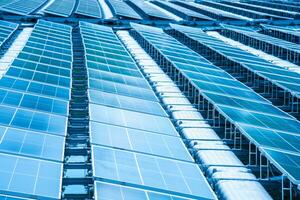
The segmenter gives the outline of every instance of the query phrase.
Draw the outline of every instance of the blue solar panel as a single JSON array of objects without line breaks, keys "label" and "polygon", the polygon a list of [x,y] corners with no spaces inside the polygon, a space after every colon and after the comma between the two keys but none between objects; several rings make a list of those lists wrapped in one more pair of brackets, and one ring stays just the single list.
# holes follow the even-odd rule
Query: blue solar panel
[{"label": "blue solar panel", "polygon": [[90,116],[90,120],[92,121],[106,123],[119,126],[127,127],[153,132],[169,135],[177,136],[178,134],[171,122],[169,118],[158,116],[152,115],[120,109],[99,105],[93,104],[89,104]]},{"label": "blue solar panel", "polygon": [[78,6],[75,12],[77,14],[89,17],[97,18],[101,18],[102,16],[101,8],[99,4],[98,0],[79,0]]},{"label": "blue solar panel", "polygon": [[21,156],[26,156],[34,158],[50,160],[58,162],[63,162],[64,142],[64,138],[52,135],[29,131],[13,128],[8,128],[0,126],[0,132],[1,139],[0,148],[0,152],[5,153],[13,154]]},{"label": "blue solar panel", "polygon": [[62,164],[58,163],[21,157],[14,156],[12,155],[0,154],[0,177],[1,175],[0,184],[0,192],[6,194],[22,196],[32,198],[45,198],[60,199],[60,192],[62,173]]},{"label": "blue solar panel", "polygon": [[[158,102],[155,102],[127,96],[119,95],[113,93],[109,93],[96,90],[89,90],[89,98],[92,103],[103,105],[111,106],[117,108],[129,110],[149,114],[167,117],[168,116],[162,108]],[[0,97],[0,101],[1,103],[1,99]]]},{"label": "blue solar panel", "polygon": [[271,163],[278,167],[282,172],[283,170],[283,174],[289,178],[296,184],[300,184],[300,176],[299,172],[300,164],[300,156],[299,154],[295,154],[288,152],[279,151],[270,149],[264,149],[265,155],[270,159]]},{"label": "blue solar panel", "polygon": [[195,3],[195,2],[176,1],[175,1],[172,1],[172,2],[177,4],[194,11],[197,12],[204,14],[212,18],[219,20],[244,20],[247,19],[241,16],[228,12],[214,8],[207,6]]},{"label": "blue solar panel", "polygon": [[75,6],[76,1],[74,0],[55,0],[51,5],[44,10],[44,12],[50,14],[65,17],[69,17],[72,13],[73,10]]},{"label": "blue solar panel", "polygon": [[290,19],[292,18],[277,16],[279,15],[274,15],[256,11],[243,8],[239,8],[231,5],[221,4],[223,3],[210,1],[205,0],[205,1],[198,2],[205,5],[207,5],[214,8],[219,9],[233,13],[247,17],[255,19],[271,19],[269,18],[278,19]]},{"label": "blue solar panel", "polygon": [[193,161],[186,148],[181,140],[181,138],[177,137],[169,136],[161,134],[157,134],[145,131],[134,129],[122,127],[99,123],[91,122],[91,143],[95,145],[107,146],[122,149],[130,150],[135,152],[139,152],[151,155],[153,155],[186,161],[193,162]]},{"label": "blue solar panel", "polygon": [[153,3],[183,18],[186,20],[193,20],[191,21],[197,20],[211,21],[215,20],[207,16],[194,11],[180,6],[170,2],[166,1],[157,0],[155,1],[150,1]]},{"label": "blue solar panel", "polygon": [[208,47],[214,51],[231,60],[240,64],[244,68],[262,78],[274,84],[285,91],[292,93],[295,97],[299,97],[300,93],[300,74],[296,73],[282,67],[276,66],[269,62],[257,56],[232,46],[210,36],[203,32],[198,29],[188,28],[173,25],[174,29],[182,33],[186,36],[199,44],[203,44]]},{"label": "blue solar panel", "polygon": [[13,23],[4,21],[0,21],[0,46],[11,36],[18,27],[18,24]]},{"label": "blue solar panel", "polygon": [[71,27],[41,20],[40,19],[33,29],[28,42],[15,59],[4,75],[0,80],[0,146],[0,178],[0,193],[9,195],[18,196],[18,198],[6,196],[0,197],[2,199],[19,199],[19,197],[39,199],[59,199],[61,195],[62,165],[67,127],[68,108],[70,95],[70,72],[72,60],[71,43]]},{"label": "blue solar panel", "polygon": [[130,3],[137,8],[140,12],[144,13],[144,15],[148,16],[148,18],[152,19],[156,19],[169,20],[173,20],[173,18],[163,12],[155,7],[150,3],[146,1],[142,0],[129,0]]},{"label": "blue solar panel", "polygon": [[256,4],[250,4],[246,2],[222,2],[228,5],[232,5],[239,8],[244,8],[249,10],[253,10],[256,11],[270,14],[275,16],[279,16],[293,18],[299,18],[299,14],[296,12],[281,10],[268,7],[264,7]]},{"label": "blue solar panel", "polygon": [[172,195],[158,192],[154,192],[150,190],[140,189],[139,189],[132,187],[114,184],[107,183],[103,182],[95,181],[95,198],[99,200],[110,200],[114,199],[125,200],[142,200],[140,199],[147,200],[191,200],[191,198],[187,198],[175,195]]},{"label": "blue solar panel", "polygon": [[185,197],[189,197],[193,199],[215,199],[213,193],[197,165],[197,164],[167,159],[148,155],[113,149],[93,146],[92,151],[94,176],[96,180],[114,180],[114,182],[119,183],[125,182],[127,185],[163,193]]},{"label": "blue solar panel", "polygon": [[127,4],[122,0],[106,0],[106,1],[110,7],[115,16],[119,17],[120,18],[125,18],[138,19],[142,19],[140,15],[133,9]]},{"label": "blue solar panel", "polygon": [[16,14],[21,15],[27,15],[31,14],[48,1],[46,0],[17,0],[5,5],[2,7],[0,7],[0,10],[7,12]]},{"label": "blue solar panel", "polygon": [[[217,76],[209,81],[203,81],[203,76],[199,73],[191,78],[192,72],[186,74],[186,70],[181,67],[187,63],[193,64],[196,59],[200,62],[194,64],[195,67],[201,66],[203,62],[210,63],[198,55],[192,51],[161,30],[141,25],[133,24],[133,27],[142,38],[151,45],[153,49],[157,49],[160,55],[168,59],[169,65],[177,69],[182,76],[186,78],[187,82],[200,92],[196,95],[201,95],[206,101],[211,102],[211,105],[225,118],[227,122],[233,123],[238,130],[252,142],[256,144],[260,148],[268,147],[282,151],[288,149],[299,156],[299,145],[294,141],[299,141],[300,135],[300,123],[296,119],[276,108],[263,98],[258,95],[250,89],[239,87],[240,83],[232,77],[229,85],[226,79]],[[182,54],[170,54],[164,52],[165,46],[172,49],[176,52],[179,48],[183,53],[185,50],[187,57]],[[294,178],[292,180],[300,181],[293,170],[282,172]],[[291,168],[300,168],[295,163]],[[224,83],[218,82],[217,79],[223,80]],[[177,58],[187,58],[181,61]],[[200,30],[197,35],[202,35]],[[179,61],[183,65],[177,65]],[[159,41],[165,41],[164,44]],[[172,44],[172,48],[171,46],[167,44]],[[275,156],[273,159],[277,159]]]}]

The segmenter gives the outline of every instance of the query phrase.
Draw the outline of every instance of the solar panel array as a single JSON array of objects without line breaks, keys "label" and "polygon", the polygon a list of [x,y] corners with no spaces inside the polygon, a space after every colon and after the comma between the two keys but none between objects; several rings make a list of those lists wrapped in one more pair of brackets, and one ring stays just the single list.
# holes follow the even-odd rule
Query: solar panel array
[{"label": "solar panel array", "polygon": [[[212,37],[201,31],[196,31],[200,29],[190,30],[193,28],[186,29],[183,27],[176,29],[176,26],[175,29],[184,34],[189,38],[196,42],[204,45],[216,52],[220,55],[225,57],[232,61],[237,63],[248,72],[248,81],[250,76],[249,71],[256,75],[252,76],[258,76],[267,82],[275,85],[290,94],[296,98],[300,98],[300,74],[294,72],[282,67],[275,65],[268,61],[250,53],[242,50],[224,42],[216,39]],[[240,75],[244,72],[241,68],[237,73]],[[221,64],[224,65],[225,61]],[[237,69],[237,66],[233,67]]]},{"label": "solar panel array", "polygon": [[[0,21],[0,100],[0,199],[11,200],[40,199],[161,200],[166,199],[175,200],[204,199],[242,198],[259,195],[269,198],[278,196],[296,198],[300,195],[300,76],[296,67],[300,64],[300,26],[296,26],[299,22],[300,2],[279,1],[247,0],[239,2],[228,1],[130,0],[0,0],[0,16],[4,21]],[[224,36],[275,56],[264,57],[225,42]],[[289,69],[278,66],[278,62],[289,65]],[[209,29],[216,32],[208,34]],[[273,63],[267,60],[275,58]]]},{"label": "solar panel array", "polygon": [[96,18],[100,18],[102,17],[102,13],[101,8],[99,4],[98,0],[79,0],[78,6],[75,12],[77,14],[90,17]]},{"label": "solar panel array", "polygon": [[296,30],[291,27],[289,27],[275,26],[271,25],[261,24],[262,27],[269,30],[274,30],[285,33],[290,34],[295,36],[300,37],[300,33]]},{"label": "solar panel array", "polygon": [[[176,68],[191,85],[199,91],[199,95],[212,104],[215,110],[223,116],[227,122],[232,123],[238,129],[252,142],[256,144],[268,157],[274,155],[268,153],[271,149],[275,152],[289,156],[290,152],[299,155],[300,146],[298,142],[300,138],[300,125],[299,121],[273,106],[272,104],[238,81],[230,76],[221,69],[213,65],[201,56],[180,43],[172,37],[157,29],[141,25],[134,24],[133,27],[142,40],[148,44],[148,49],[156,50],[157,54],[164,58],[168,59],[170,66]],[[300,182],[298,174],[296,170],[287,170],[284,172],[296,185]],[[289,169],[297,169],[299,166],[299,160],[295,159],[289,162]],[[284,168],[282,161],[273,163],[277,166]],[[279,160],[279,158],[275,156],[269,159]],[[173,25],[179,29],[185,29],[182,27]],[[195,34],[195,32],[186,31],[190,34]]]},{"label": "solar panel array", "polygon": [[143,0],[129,0],[131,3],[132,4],[136,6],[139,10],[141,12],[148,16],[150,18],[155,18],[162,19],[173,20],[170,16],[163,12],[158,9],[148,2],[147,2]]},{"label": "solar panel array", "polygon": [[[138,199],[145,195],[151,195],[147,198],[178,196],[179,199],[191,198],[198,199],[203,198],[214,199],[214,195],[210,189],[202,173],[189,154],[182,141],[167,115],[161,107],[156,97],[131,57],[111,29],[107,27],[81,22],[80,30],[85,48],[86,63],[90,82],[88,91],[89,95],[89,104],[92,151],[93,175],[96,180],[95,184],[97,199],[119,199],[120,190],[124,191],[122,199]],[[136,73],[127,74],[128,69]],[[145,94],[149,96],[140,96],[135,94]],[[117,84],[120,90],[115,90]],[[131,188],[126,189],[125,184]],[[119,70],[109,70],[116,68]],[[116,185],[108,184],[112,182]],[[133,191],[128,193],[125,191]]]},{"label": "solar panel array", "polygon": [[71,28],[68,26],[40,20],[35,26],[27,43],[23,49],[0,81],[0,136],[1,140],[0,147],[0,178],[0,189],[1,193],[15,196],[31,198],[43,198],[58,199],[61,195],[62,165],[67,122],[68,108],[68,95],[70,87],[71,51],[71,41],[70,34]]},{"label": "solar panel array", "polygon": [[269,8],[273,8],[282,10],[286,10],[290,11],[299,12],[300,10],[300,6],[298,5],[299,6],[294,5],[290,5],[285,2],[278,3],[274,2],[272,2],[258,1],[248,0],[245,2],[249,3],[262,6],[265,6]]},{"label": "solar panel array", "polygon": [[291,18],[299,18],[299,14],[296,12],[288,11],[277,9],[265,7],[259,5],[255,5],[246,3],[236,2],[223,2],[226,4],[232,5],[238,7],[247,9],[251,10],[255,10],[255,11],[267,13],[275,16],[279,16]]},{"label": "solar panel array", "polygon": [[5,5],[2,7],[0,7],[0,10],[20,15],[27,15],[31,14],[41,7],[41,6],[47,2],[47,0],[17,0]]},{"label": "solar panel array", "polygon": [[182,6],[183,7],[185,7],[196,12],[198,12],[215,19],[220,20],[225,20],[229,19],[236,20],[241,20],[245,19],[241,16],[228,12],[214,8],[204,5],[198,4],[194,2],[176,1],[172,1],[175,3]]},{"label": "solar panel array", "polygon": [[254,19],[271,19],[269,18],[278,19],[292,19],[290,18],[282,17],[261,12],[250,10],[243,8],[238,8],[230,5],[224,4],[217,2],[208,1],[204,0],[206,1],[201,1],[201,4],[207,5],[214,8],[219,9],[233,13],[241,15]]},{"label": "solar panel array", "polygon": [[[240,41],[241,41],[240,34],[244,38],[242,42],[247,44],[251,46],[255,46],[257,48],[279,57],[285,60],[288,60],[293,63],[298,64],[300,63],[300,48],[297,44],[280,39],[259,33],[255,31],[246,30],[238,29],[240,28],[236,26],[226,25],[224,23],[223,27],[228,31],[223,31],[222,33],[231,35],[231,36],[235,35],[236,39]],[[256,41],[263,43],[263,45],[256,45],[258,44]],[[276,51],[278,50],[275,48],[280,48],[280,51]]]},{"label": "solar panel array", "polygon": [[76,0],[55,0],[51,5],[44,10],[44,12],[50,14],[65,17],[69,17],[72,13],[76,3]]},{"label": "solar panel array", "polygon": [[117,17],[126,18],[136,19],[138,20],[142,19],[141,17],[136,11],[123,1],[121,0],[106,0],[106,1],[110,7],[112,11]]},{"label": "solar panel array", "polygon": [[203,15],[199,13],[189,9],[182,7],[170,2],[157,0],[155,1],[150,1],[153,3],[167,10],[168,10],[173,13],[187,20],[215,20],[205,15]]},{"label": "solar panel array", "polygon": [[3,0],[0,2],[0,6],[4,6],[5,5],[13,2],[14,1],[16,0]]},{"label": "solar panel array", "polygon": [[17,30],[18,26],[18,24],[13,23],[5,21],[0,21],[0,46]]}]

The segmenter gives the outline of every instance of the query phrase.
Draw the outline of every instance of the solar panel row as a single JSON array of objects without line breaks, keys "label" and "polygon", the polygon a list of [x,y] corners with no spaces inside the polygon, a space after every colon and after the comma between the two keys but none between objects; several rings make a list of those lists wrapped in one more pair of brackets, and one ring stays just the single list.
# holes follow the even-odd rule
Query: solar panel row
[{"label": "solar panel row", "polygon": [[[97,81],[94,85],[90,83],[88,91],[90,100],[89,107],[90,117],[92,152],[93,174],[96,180],[95,184],[97,199],[139,199],[146,195],[149,200],[158,197],[177,197],[182,200],[186,198],[199,199],[204,198],[213,199],[214,197],[202,173],[192,159],[167,115],[158,103],[154,93],[148,87],[145,78],[141,75],[137,66],[111,29],[107,27],[81,22],[80,26],[86,57],[89,79]],[[99,87],[94,87],[102,82],[119,85],[120,90],[116,91],[107,86],[106,91]],[[97,72],[104,72],[117,77],[109,80],[103,76],[92,76]],[[123,68],[138,72],[138,76],[129,76],[123,73]],[[148,100],[132,93],[143,94],[148,90]],[[97,69],[90,67],[89,62],[93,61],[100,65]],[[107,67],[120,67],[120,71],[107,71]],[[123,92],[122,88],[127,89],[123,86],[131,87],[130,93]],[[120,198],[120,190],[125,191]],[[88,46],[95,42],[97,46]],[[114,59],[117,63],[108,61]],[[131,188],[126,189],[125,184]],[[200,191],[197,186],[202,187]],[[112,182],[115,184],[107,184]]]},{"label": "solar panel row", "polygon": [[228,12],[214,8],[204,5],[198,4],[194,2],[175,1],[172,2],[194,11],[197,12],[201,13],[214,19],[219,20],[243,20],[245,19],[241,16]]},{"label": "solar panel row", "polygon": [[268,8],[259,5],[255,5],[247,3],[237,2],[225,2],[223,3],[228,5],[233,5],[233,6],[247,9],[256,11],[270,14],[275,16],[279,16],[291,18],[299,18],[299,14],[295,12],[282,10],[278,9],[271,8],[267,7]]},{"label": "solar panel row", "polygon": [[44,4],[48,1],[46,0],[17,0],[5,5],[1,7],[0,6],[0,10],[15,14],[22,15],[28,15],[33,13],[38,9]]},{"label": "solar panel row", "polygon": [[300,44],[300,34],[296,26],[294,27],[288,27],[276,26],[261,24],[262,30],[261,32],[264,34],[281,39],[288,41],[293,43]]},{"label": "solar panel row", "polygon": [[76,0],[55,0],[51,5],[44,10],[44,12],[50,14],[65,17],[69,17],[72,13],[74,9],[76,2]]},{"label": "solar panel row", "polygon": [[[156,53],[157,62],[161,61],[160,65],[164,66],[169,66],[176,69],[179,74],[193,87],[198,91],[195,95],[201,95],[200,102],[206,102],[211,103],[213,109],[222,115],[225,119],[225,123],[230,122],[246,136],[252,142],[256,144],[268,156],[267,149],[272,149],[283,154],[288,154],[289,151],[299,156],[300,145],[294,141],[299,141],[300,137],[300,124],[297,120],[276,108],[267,101],[245,86],[240,84],[240,82],[232,78],[216,75],[210,75],[207,73],[199,72],[190,68],[183,68],[186,66],[194,66],[194,69],[200,69],[203,71],[217,70],[222,71],[221,69],[216,67],[199,55],[183,45],[173,38],[162,31],[141,25],[132,25],[136,32],[139,41],[149,44],[144,47]],[[295,170],[287,170],[282,172],[287,175],[298,184],[299,182],[298,175]],[[299,160],[294,159],[294,162],[290,162],[290,167],[294,169],[299,167]],[[252,107],[253,102],[260,102]],[[281,165],[277,161],[274,165]],[[178,77],[178,74],[174,74],[174,77]],[[274,157],[273,160],[280,158]],[[165,60],[163,58],[167,59],[167,65]]]},{"label": "solar panel row", "polygon": [[120,18],[128,18],[135,19],[139,20],[142,19],[141,17],[136,11],[123,1],[121,0],[106,0],[106,1],[110,7],[114,14],[116,16]]},{"label": "solar panel row", "polygon": [[[71,58],[70,45],[71,39],[70,33],[71,28],[67,26],[39,20],[35,26],[29,39],[31,42],[27,43],[5,75],[0,80],[0,150],[1,154],[0,159],[0,174],[1,178],[0,183],[0,189],[1,193],[26,198],[41,198],[58,199],[61,195],[62,166],[68,110],[68,98],[64,93],[69,93],[70,79],[70,71],[51,63],[54,60],[60,62],[65,59],[64,67],[69,65],[70,69]],[[69,53],[63,57],[51,48],[62,49],[69,46]],[[58,93],[60,88],[64,88],[61,97]],[[2,198],[11,199],[20,199],[6,196]]]},{"label": "solar panel row", "polygon": [[171,17],[166,14],[150,4],[151,3],[141,0],[129,0],[131,3],[132,4],[136,6],[139,10],[141,12],[148,16],[148,18],[152,19],[153,17],[154,19],[156,18],[160,19],[173,20]]},{"label": "solar panel row", "polygon": [[155,1],[150,1],[153,3],[165,9],[170,11],[179,16],[187,20],[206,20],[210,21],[215,20],[207,16],[194,11],[180,6],[170,2],[157,0]]},{"label": "solar panel row", "polygon": [[3,6],[13,2],[14,1],[16,0],[3,0],[0,2],[0,6]]},{"label": "solar panel row", "polygon": [[212,7],[226,11],[237,14],[254,19],[271,19],[269,18],[278,19],[290,19],[292,18],[282,17],[265,13],[256,11],[250,10],[243,8],[239,8],[229,5],[223,4],[218,2],[206,1],[207,0],[199,2],[200,3]]},{"label": "solar panel row", "polygon": [[[194,32],[188,31],[194,28],[186,29],[182,27],[178,29],[175,26],[175,29],[182,33],[189,38],[193,40],[194,43],[202,44],[210,49],[220,55],[219,57],[215,56],[216,61],[222,65],[224,69],[226,68],[225,59],[228,59],[240,65],[241,69],[236,66],[227,68],[236,69],[236,74],[239,74],[239,77],[243,76],[243,73],[247,73],[248,81],[251,80],[255,80],[253,76],[257,76],[268,82],[275,85],[288,93],[292,96],[290,100],[294,98],[300,98],[300,75],[296,73],[282,67],[277,66],[257,56],[230,45],[222,41],[216,39],[201,31],[196,31],[200,29],[194,29]],[[203,54],[210,55],[211,51],[203,51]],[[254,74],[251,76],[249,72]],[[258,83],[256,87],[260,87]],[[246,72],[242,70],[245,68]]]},{"label": "solar panel row", "polygon": [[245,2],[250,3],[255,5],[266,6],[264,7],[274,8],[278,9],[291,11],[300,12],[300,7],[295,5],[290,5],[285,2],[284,3],[282,2],[280,3],[272,2],[258,1],[248,0]]},{"label": "solar panel row", "polygon": [[75,13],[81,15],[96,18],[101,18],[102,16],[101,8],[99,4],[98,0],[79,0],[79,2],[76,10]]},{"label": "solar panel row", "polygon": [[[295,64],[299,64],[300,62],[300,49],[299,45],[280,39],[259,33],[255,31],[246,30],[242,30],[240,29],[236,26],[227,25],[223,24],[222,26],[226,29],[221,33],[231,37],[235,37],[236,40],[243,42],[243,43],[276,56],[285,60],[289,60],[291,62]],[[240,36],[241,34],[243,37],[243,41],[241,41]]]}]

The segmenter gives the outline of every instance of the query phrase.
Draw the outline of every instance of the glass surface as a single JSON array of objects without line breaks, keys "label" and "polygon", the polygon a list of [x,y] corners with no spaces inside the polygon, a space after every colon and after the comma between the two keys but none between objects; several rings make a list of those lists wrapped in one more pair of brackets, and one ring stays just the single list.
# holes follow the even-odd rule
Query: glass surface
[{"label": "glass surface", "polygon": [[95,181],[95,194],[97,199],[100,200],[116,200],[114,199],[123,200],[182,200],[195,199],[193,198],[187,198],[169,194],[165,193],[155,192],[147,190],[126,186]]},{"label": "glass surface", "polygon": [[[213,193],[204,176],[196,164],[167,159],[141,154],[107,148],[93,146],[92,150],[93,160],[93,169],[95,178],[113,180],[120,182],[125,182],[131,184],[136,184],[142,186],[146,189],[148,188],[154,190],[167,190],[169,194],[176,193],[188,197],[201,197],[211,199],[213,199]],[[198,190],[200,186],[202,190]]]},{"label": "glass surface", "polygon": [[8,194],[26,194],[39,196],[58,199],[60,197],[60,193],[61,189],[60,184],[62,173],[62,164],[53,162],[39,160],[26,158],[3,154],[0,154],[0,177],[1,175],[0,184],[0,190],[4,191]]},{"label": "glass surface", "polygon": [[167,115],[159,103],[151,101],[148,101],[136,98],[113,94],[95,90],[89,90],[89,99],[92,103],[110,106],[118,108],[130,110],[149,114],[162,116],[167,117]]},{"label": "glass surface", "polygon": [[169,118],[152,115],[136,112],[125,110],[115,108],[99,105],[93,104],[89,104],[90,108],[90,117],[91,121],[106,123],[114,125],[121,126],[143,130],[148,131],[169,135],[177,136],[178,134],[174,127]]},{"label": "glass surface", "polygon": [[194,162],[190,155],[181,139],[182,138],[164,135],[133,129],[105,124],[99,123],[91,122],[91,127],[90,131],[91,139],[91,144],[115,147],[122,149],[124,149],[165,157]]},{"label": "glass surface", "polygon": [[0,148],[1,152],[11,153],[20,155],[33,157],[43,159],[47,159],[57,161],[62,161],[62,158],[64,146],[64,138],[56,136],[29,131],[21,130],[22,129],[7,128],[5,132],[1,133],[4,127],[0,127],[0,136],[2,135],[1,139]]}]

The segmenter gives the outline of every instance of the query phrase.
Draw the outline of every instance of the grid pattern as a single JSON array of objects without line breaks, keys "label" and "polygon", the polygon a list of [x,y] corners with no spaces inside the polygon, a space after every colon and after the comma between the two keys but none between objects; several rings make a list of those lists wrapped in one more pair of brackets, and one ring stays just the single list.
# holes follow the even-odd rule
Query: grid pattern
[{"label": "grid pattern", "polygon": [[[284,154],[287,143],[290,148],[289,151],[299,154],[298,146],[293,142],[300,139],[299,133],[300,123],[294,118],[279,110],[246,86],[242,86],[240,82],[233,78],[227,78],[215,76],[214,78],[207,82],[201,80],[205,77],[211,77],[197,72],[197,76],[190,77],[190,73],[186,74],[186,70],[181,68],[182,67],[176,63],[180,62],[183,66],[186,63],[192,64],[193,62],[198,61],[195,67],[201,67],[202,63],[211,64],[201,56],[192,51],[164,32],[160,29],[153,28],[141,25],[133,24],[133,26],[137,33],[148,42],[150,46],[149,48],[156,49],[160,52],[162,56],[166,58],[170,61],[170,65],[175,68],[188,80],[189,84],[194,86],[205,100],[213,105],[214,109],[218,111],[225,119],[232,123],[251,141],[257,144],[259,148],[263,148],[265,146],[271,146]],[[229,102],[224,103],[226,96],[229,96],[235,103],[228,105],[223,104],[229,104]],[[246,106],[256,101],[260,102],[258,107]],[[285,171],[291,176],[295,176],[294,171]],[[174,48],[172,52],[165,51],[166,48]],[[259,132],[265,140],[258,136]],[[216,81],[217,79],[222,80],[223,83]],[[292,179],[298,181],[297,176]],[[268,157],[273,155],[265,153]],[[246,103],[245,98],[250,102]],[[275,142],[276,140],[276,145],[271,145]],[[296,163],[293,167],[297,168]],[[274,135],[274,138],[269,136]],[[178,51],[180,49],[180,54]]]}]

